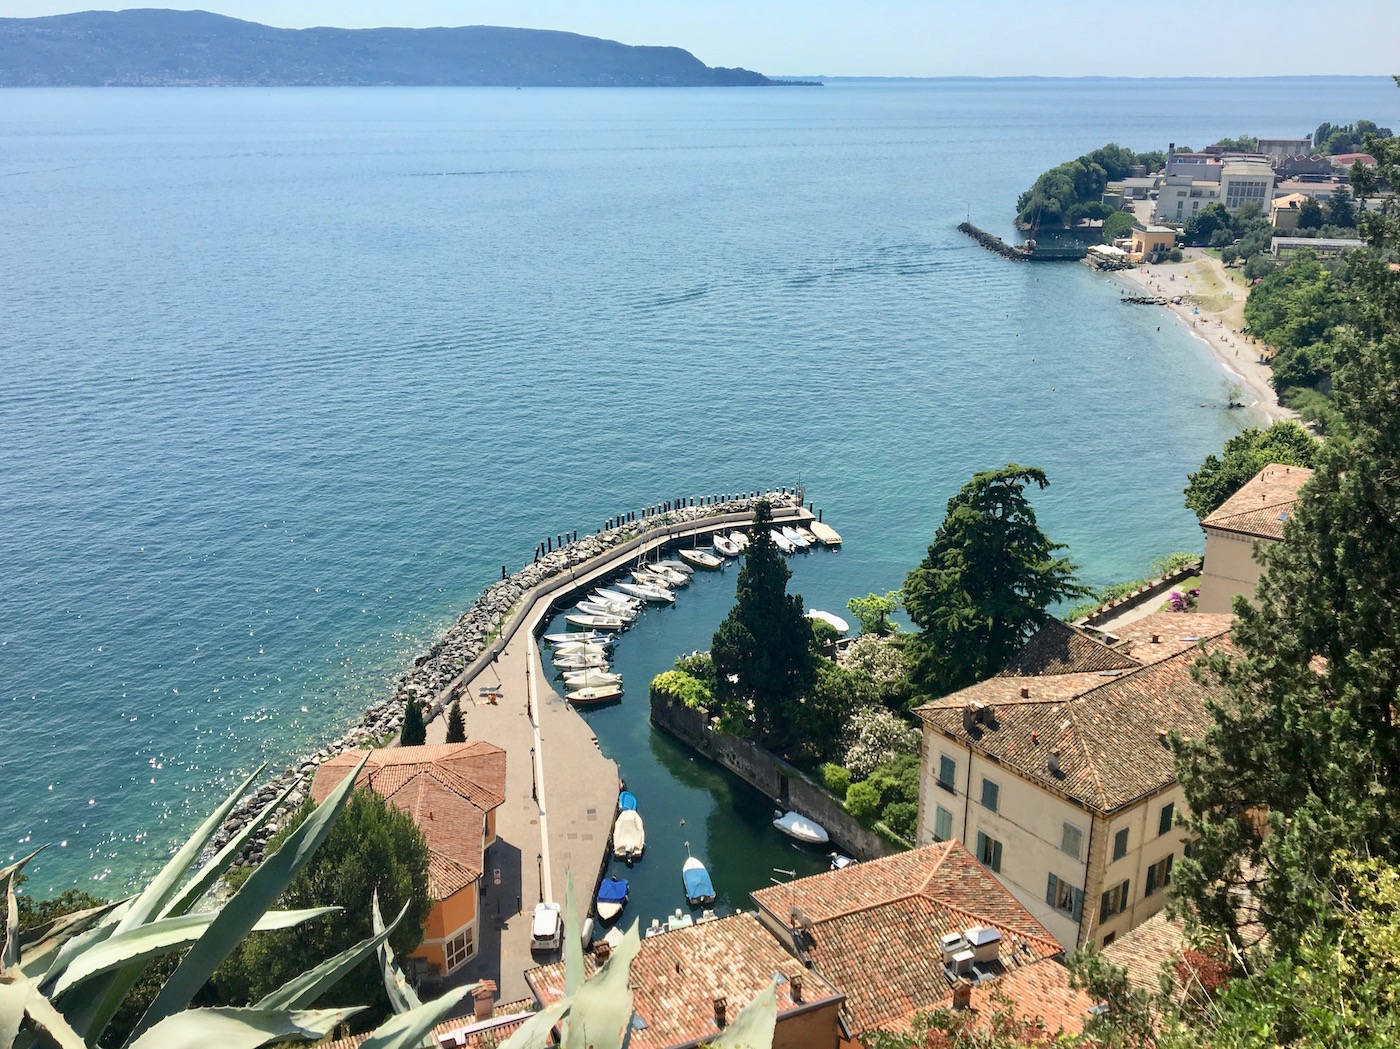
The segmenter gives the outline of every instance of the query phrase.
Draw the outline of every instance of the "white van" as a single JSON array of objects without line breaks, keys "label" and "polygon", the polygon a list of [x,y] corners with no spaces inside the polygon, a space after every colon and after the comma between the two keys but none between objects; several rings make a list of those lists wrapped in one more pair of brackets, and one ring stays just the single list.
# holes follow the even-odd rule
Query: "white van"
[{"label": "white van", "polygon": [[552,902],[541,902],[536,907],[533,913],[531,951],[549,951],[558,950],[562,944],[562,921],[560,904]]}]

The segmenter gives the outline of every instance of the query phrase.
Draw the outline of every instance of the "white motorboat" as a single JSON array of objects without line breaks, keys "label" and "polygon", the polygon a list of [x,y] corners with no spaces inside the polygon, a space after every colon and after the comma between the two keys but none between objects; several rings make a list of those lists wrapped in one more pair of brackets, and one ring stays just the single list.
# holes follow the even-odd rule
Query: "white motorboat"
[{"label": "white motorboat", "polygon": [[712,538],[712,545],[716,553],[724,557],[728,557],[732,558],[740,556],[742,552],[739,546],[723,535],[716,533]]},{"label": "white motorboat", "polygon": [[690,582],[690,576],[685,573],[674,570],[658,563],[645,565],[647,571],[659,577],[669,586],[684,586]]},{"label": "white motorboat", "polygon": [[850,625],[846,620],[832,613],[818,610],[811,610],[806,613],[806,618],[827,623],[843,636],[849,633]]},{"label": "white motorboat", "polygon": [[694,919],[692,915],[685,913],[678,908],[673,915],[668,917],[666,931],[671,932],[690,927],[694,924]]},{"label": "white motorboat", "polygon": [[678,556],[683,560],[699,568],[707,570],[717,570],[723,566],[723,559],[705,550],[697,549],[685,549],[678,551]]},{"label": "white motorboat", "polygon": [[627,622],[617,616],[581,613],[572,613],[565,616],[566,622],[590,630],[599,630],[620,631],[626,628]]},{"label": "white motorboat", "polygon": [[819,544],[816,535],[804,525],[796,525],[795,529],[799,537],[805,541],[809,547],[813,547]]},{"label": "white motorboat", "polygon": [[603,641],[578,641],[580,642],[562,644],[555,647],[551,652],[555,657],[572,654],[581,653],[589,654],[593,653],[605,655],[610,645]]},{"label": "white motorboat", "polygon": [[646,569],[636,569],[631,572],[632,580],[637,583],[664,588],[669,588],[670,584],[666,577]]},{"label": "white motorboat", "polygon": [[794,548],[801,550],[808,549],[810,545],[798,532],[793,526],[784,526],[782,529],[783,536],[791,543]]},{"label": "white motorboat", "polygon": [[689,576],[695,572],[693,567],[681,561],[671,559],[654,562],[657,566],[679,572],[684,575]]},{"label": "white motorboat", "polygon": [[594,687],[590,686],[567,692],[565,697],[571,704],[580,705],[598,704],[622,698],[622,687],[615,685]]},{"label": "white motorboat", "polygon": [[770,537],[781,553],[789,554],[794,552],[795,547],[786,537],[783,533],[775,529],[769,531]]},{"label": "white motorboat", "polygon": [[645,847],[645,833],[642,819],[635,809],[627,809],[618,814],[613,833],[613,852],[614,858],[633,861],[641,857]]},{"label": "white motorboat", "polygon": [[587,614],[615,616],[628,622],[635,620],[637,614],[635,609],[589,601],[581,601],[575,606],[578,611]]},{"label": "white motorboat", "polygon": [[603,588],[595,588],[589,596],[589,600],[598,601],[602,603],[619,605],[624,607],[639,608],[643,602],[617,591]]},{"label": "white motorboat", "polygon": [[638,583],[618,583],[618,588],[629,594],[651,602],[664,603],[672,603],[675,599],[675,595],[667,589],[653,585]]},{"label": "white motorboat", "polygon": [[573,632],[545,634],[543,639],[556,648],[577,643],[610,644],[616,639],[611,635],[600,633],[571,631]]},{"label": "white motorboat", "polygon": [[597,668],[586,669],[566,672],[563,677],[566,686],[571,689],[587,687],[599,687],[616,685],[621,686],[622,678],[620,674]]},{"label": "white motorboat", "polygon": [[829,841],[829,835],[821,825],[794,811],[779,814],[772,822],[775,827],[789,836],[801,841],[814,844],[821,844]]},{"label": "white motorboat", "polygon": [[818,521],[809,523],[810,529],[819,542],[829,547],[840,546],[842,541],[840,535],[832,527]]},{"label": "white motorboat", "polygon": [[600,920],[606,922],[615,920],[621,913],[627,902],[629,890],[628,880],[613,876],[600,883],[596,898],[596,910]]},{"label": "white motorboat", "polygon": [[574,653],[555,657],[553,662],[555,667],[562,671],[576,671],[590,669],[608,670],[609,665],[605,657],[601,655],[589,653]]},{"label": "white motorboat", "polygon": [[739,548],[741,552],[747,549],[750,543],[750,540],[747,534],[737,530],[729,533],[728,539],[732,542]]}]

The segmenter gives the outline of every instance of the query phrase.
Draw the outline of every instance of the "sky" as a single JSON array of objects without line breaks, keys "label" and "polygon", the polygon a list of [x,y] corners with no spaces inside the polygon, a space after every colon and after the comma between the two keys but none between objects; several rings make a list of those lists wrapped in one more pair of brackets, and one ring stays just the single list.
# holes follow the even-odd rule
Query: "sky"
[{"label": "sky", "polygon": [[[1400,0],[1346,0],[1336,11],[1314,0],[1271,0],[1268,4],[1223,0],[1177,0],[1164,4],[1095,0],[207,0],[201,3],[153,3],[138,5],[206,10],[289,29],[323,25],[357,28],[380,26],[492,25],[564,30],[635,44],[679,46],[711,66],[741,66],[771,75],[892,76],[1214,76],[1383,75],[1400,72]],[[53,0],[0,0],[0,16],[29,17],[93,9],[94,5]]]}]

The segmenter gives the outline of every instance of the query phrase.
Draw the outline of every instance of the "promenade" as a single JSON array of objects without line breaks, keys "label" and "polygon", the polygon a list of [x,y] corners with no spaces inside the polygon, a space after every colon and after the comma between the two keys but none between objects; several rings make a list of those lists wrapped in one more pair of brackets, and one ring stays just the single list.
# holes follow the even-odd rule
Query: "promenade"
[{"label": "promenade", "polygon": [[[714,532],[752,524],[752,515],[730,513],[658,528],[545,581],[525,595],[502,624],[499,638],[439,693],[427,731],[429,744],[446,741],[445,707],[453,694],[459,695],[467,737],[493,743],[507,750],[506,800],[497,810],[497,840],[487,852],[477,933],[478,957],[453,975],[452,984],[491,978],[499,987],[498,1001],[517,1001],[532,996],[522,974],[549,957],[532,956],[529,943],[534,906],[542,900],[564,901],[566,873],[572,875],[580,915],[587,913],[606,860],[619,786],[617,765],[602,754],[589,727],[554,687],[552,669],[545,666],[537,639],[546,621],[589,589],[663,547],[703,540]],[[774,507],[774,520],[788,523],[814,517],[801,507]]]}]

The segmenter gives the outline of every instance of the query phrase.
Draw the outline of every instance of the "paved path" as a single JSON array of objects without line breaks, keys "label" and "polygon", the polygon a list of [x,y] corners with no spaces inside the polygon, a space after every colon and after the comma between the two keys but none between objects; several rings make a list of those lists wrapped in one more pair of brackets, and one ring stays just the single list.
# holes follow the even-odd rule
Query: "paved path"
[{"label": "paved path", "polygon": [[[509,1002],[532,997],[522,973],[550,957],[531,955],[529,945],[532,910],[543,899],[564,900],[565,874],[572,874],[579,911],[586,914],[605,862],[619,787],[617,764],[602,755],[591,729],[554,688],[535,639],[555,608],[656,547],[752,521],[749,514],[731,514],[674,527],[612,551],[542,584],[502,627],[503,648],[475,662],[445,690],[460,693],[467,737],[493,743],[507,750],[506,801],[497,810],[497,840],[487,852],[476,960],[453,975],[453,985],[489,978],[499,985],[498,1001]],[[439,714],[427,726],[428,743],[445,742],[446,718]],[[810,519],[810,514],[798,508],[776,508],[776,520]]]}]

